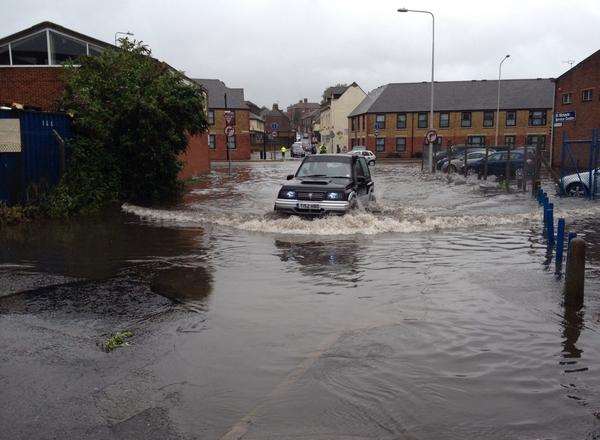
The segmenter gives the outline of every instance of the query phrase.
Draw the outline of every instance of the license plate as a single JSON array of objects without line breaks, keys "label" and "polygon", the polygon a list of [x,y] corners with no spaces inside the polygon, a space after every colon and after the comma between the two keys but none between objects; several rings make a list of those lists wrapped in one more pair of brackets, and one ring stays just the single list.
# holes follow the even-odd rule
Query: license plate
[{"label": "license plate", "polygon": [[298,207],[301,209],[319,209],[320,207],[318,203],[298,203]]}]

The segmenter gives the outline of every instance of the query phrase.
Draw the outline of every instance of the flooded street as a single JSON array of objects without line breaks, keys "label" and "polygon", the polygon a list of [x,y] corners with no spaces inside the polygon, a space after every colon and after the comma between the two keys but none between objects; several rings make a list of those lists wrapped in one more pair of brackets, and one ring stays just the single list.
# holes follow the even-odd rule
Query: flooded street
[{"label": "flooded street", "polygon": [[[294,171],[299,162],[233,164],[231,176],[222,165],[192,186],[179,206],[160,209],[130,205],[100,218],[26,225],[0,230],[0,386],[2,399],[0,439],[56,438],[257,439],[600,439],[600,203],[554,197],[556,215],[588,242],[585,309],[578,311],[562,307],[561,289],[541,236],[540,209],[527,193],[501,193],[492,182],[485,188],[472,179],[421,176],[418,164],[378,164],[372,169],[378,202],[373,210],[313,220],[273,215],[273,199],[286,175]],[[106,354],[99,346],[112,333],[126,329],[133,331],[131,345]]]}]

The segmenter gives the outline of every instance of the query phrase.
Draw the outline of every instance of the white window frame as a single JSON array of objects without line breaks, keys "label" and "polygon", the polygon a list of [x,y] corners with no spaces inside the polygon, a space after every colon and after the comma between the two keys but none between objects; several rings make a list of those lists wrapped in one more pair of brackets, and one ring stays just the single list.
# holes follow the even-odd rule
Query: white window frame
[{"label": "white window frame", "polygon": [[[53,60],[50,44],[50,31],[86,45],[86,55],[89,56],[90,50],[90,45],[98,49],[103,50],[104,48],[96,44],[90,43],[80,38],[75,37],[66,33],[50,28],[46,28],[8,42],[10,64],[2,66],[3,67],[35,68],[44,67],[64,67],[64,64],[52,64]],[[47,44],[48,64],[27,65],[15,64],[13,63],[12,48],[12,44],[13,44],[36,35],[45,32],[46,34]]]}]

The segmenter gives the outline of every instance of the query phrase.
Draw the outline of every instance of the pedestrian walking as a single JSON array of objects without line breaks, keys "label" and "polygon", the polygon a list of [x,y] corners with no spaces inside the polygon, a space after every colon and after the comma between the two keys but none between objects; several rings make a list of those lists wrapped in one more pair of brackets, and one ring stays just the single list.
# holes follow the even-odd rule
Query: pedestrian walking
[{"label": "pedestrian walking", "polygon": [[282,155],[282,160],[285,160],[285,155],[287,151],[286,147],[284,146],[282,146],[280,150]]}]

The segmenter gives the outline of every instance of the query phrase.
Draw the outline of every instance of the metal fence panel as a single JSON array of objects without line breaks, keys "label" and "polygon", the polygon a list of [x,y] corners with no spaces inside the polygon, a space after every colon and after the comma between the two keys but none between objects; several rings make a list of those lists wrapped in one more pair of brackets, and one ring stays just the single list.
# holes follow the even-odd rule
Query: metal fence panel
[{"label": "metal fence panel", "polygon": [[36,191],[46,191],[58,183],[60,176],[60,153],[58,141],[53,133],[54,129],[64,139],[68,139],[71,135],[71,127],[70,120],[67,114],[8,110],[10,111],[0,111],[0,119],[20,119],[20,124],[22,148],[21,153],[0,153],[0,202],[11,204],[28,201],[28,192],[35,187]]}]

